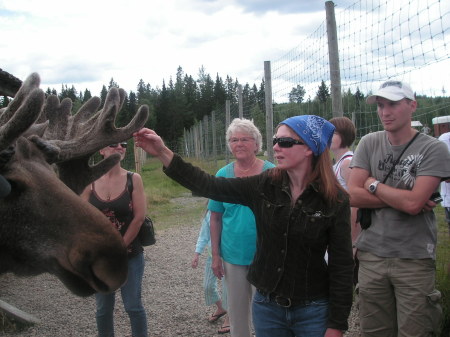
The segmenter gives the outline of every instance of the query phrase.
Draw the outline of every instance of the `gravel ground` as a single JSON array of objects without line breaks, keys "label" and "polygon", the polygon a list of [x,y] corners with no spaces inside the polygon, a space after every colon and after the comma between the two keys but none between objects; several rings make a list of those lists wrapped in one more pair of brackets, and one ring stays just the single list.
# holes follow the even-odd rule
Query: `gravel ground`
[{"label": "gravel ground", "polygon": [[[143,282],[143,302],[147,311],[150,336],[184,336],[191,337],[216,336],[222,320],[215,323],[208,323],[207,318],[214,308],[205,306],[203,298],[202,283],[204,257],[200,261],[198,269],[192,269],[190,265],[200,225],[200,215],[198,225],[181,227],[157,231],[157,244],[145,248],[145,258],[146,264]],[[69,337],[96,336],[95,309],[94,297],[80,298],[67,291],[60,281],[48,274],[30,278],[20,278],[7,274],[0,277],[0,299],[38,318],[40,323],[20,330],[14,333],[0,332],[0,336],[46,337],[61,336]],[[128,318],[124,311],[121,299],[117,295],[115,318],[115,330],[118,337],[131,337]],[[349,321],[350,329],[346,336],[351,337],[358,337],[357,328],[356,312],[352,311]],[[177,199],[180,204],[185,204],[187,208],[194,203],[205,203],[203,198],[190,197]]]}]

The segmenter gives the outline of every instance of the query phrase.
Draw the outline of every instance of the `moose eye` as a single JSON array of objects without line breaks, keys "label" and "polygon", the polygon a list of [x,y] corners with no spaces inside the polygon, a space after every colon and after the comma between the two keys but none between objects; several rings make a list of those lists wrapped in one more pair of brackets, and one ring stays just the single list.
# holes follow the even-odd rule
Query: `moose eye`
[{"label": "moose eye", "polygon": [[[27,186],[25,182],[18,180],[7,180],[8,183],[10,187],[9,194],[2,198],[16,198],[20,196],[27,190]],[[1,190],[4,187],[0,187]],[[3,192],[3,191],[4,190],[0,191]]]},{"label": "moose eye", "polygon": [[7,196],[11,193],[11,185],[9,181],[1,175],[0,176],[0,198],[3,198]]},{"label": "moose eye", "polygon": [[9,162],[14,154],[15,154],[15,150],[14,146],[10,146],[4,150],[0,151],[0,168],[2,167]]}]

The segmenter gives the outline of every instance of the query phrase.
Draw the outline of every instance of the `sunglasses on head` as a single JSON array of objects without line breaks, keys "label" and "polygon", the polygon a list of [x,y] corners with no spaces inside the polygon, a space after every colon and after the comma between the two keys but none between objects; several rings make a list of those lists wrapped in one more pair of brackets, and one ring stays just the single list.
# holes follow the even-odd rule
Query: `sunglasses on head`
[{"label": "sunglasses on head", "polygon": [[117,143],[109,145],[109,147],[113,148],[117,148],[120,144],[122,148],[127,148],[127,142],[120,142],[122,143]]},{"label": "sunglasses on head", "polygon": [[282,138],[273,137],[273,145],[279,144],[278,145],[279,147],[284,148],[289,148],[293,146],[294,145],[305,145],[305,143],[301,141],[294,139],[290,137],[280,137]]}]

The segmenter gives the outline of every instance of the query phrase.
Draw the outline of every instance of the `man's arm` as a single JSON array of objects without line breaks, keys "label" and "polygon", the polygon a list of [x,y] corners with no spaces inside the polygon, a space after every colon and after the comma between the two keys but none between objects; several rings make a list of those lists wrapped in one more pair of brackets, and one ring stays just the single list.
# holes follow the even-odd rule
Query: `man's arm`
[{"label": "man's arm", "polygon": [[350,203],[352,207],[365,208],[380,208],[388,206],[375,195],[370,193],[365,187],[364,185],[369,177],[369,173],[367,170],[357,167],[353,167],[351,170],[348,182],[348,190],[350,197]]},{"label": "man's arm", "polygon": [[[399,189],[380,183],[378,185],[374,195],[379,200],[388,206],[412,215],[415,215],[423,211],[428,211],[437,205],[429,199],[431,195],[437,188],[440,182],[440,178],[431,176],[418,176],[415,182],[412,190],[407,190]],[[375,181],[375,178],[371,177],[366,180],[363,187],[367,190],[370,184]]]}]

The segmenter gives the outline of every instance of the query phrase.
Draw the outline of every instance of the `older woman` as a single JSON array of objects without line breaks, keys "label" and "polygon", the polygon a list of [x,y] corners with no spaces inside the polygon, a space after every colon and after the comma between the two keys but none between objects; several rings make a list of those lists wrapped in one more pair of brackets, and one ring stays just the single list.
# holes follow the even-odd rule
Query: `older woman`
[{"label": "older woman", "polygon": [[[350,228],[350,210],[348,196],[337,180],[332,170],[329,148],[334,129],[333,124],[313,114],[288,118],[279,124],[273,142],[277,167],[257,175],[243,178],[219,178],[212,176],[185,162],[166,147],[160,137],[153,130],[143,129],[135,134],[139,146],[159,159],[165,167],[166,174],[194,192],[215,200],[246,205],[253,211],[256,220],[257,234],[257,246],[255,256],[249,268],[248,279],[257,289],[253,299],[253,321],[257,337],[297,336],[342,336],[347,327],[347,320],[352,304],[352,280],[353,264]],[[328,248],[329,260],[327,265],[323,257]]]},{"label": "older woman", "polygon": [[[132,336],[148,337],[146,313],[141,300],[141,287],[144,270],[144,263],[143,248],[136,236],[145,218],[146,204],[143,183],[139,174],[129,172],[121,167],[119,161],[112,169],[89,186],[83,192],[82,197],[105,214],[121,234],[125,244],[128,248],[128,274],[126,283],[121,288],[121,293],[124,306],[131,323]],[[114,327],[113,316],[115,300],[115,293],[105,294],[97,293],[95,297],[97,307],[96,318],[99,337],[107,337],[114,336]],[[112,144],[100,150],[100,154],[105,158],[115,154],[120,154],[122,160],[124,159],[127,146],[126,142]]]},{"label": "older woman", "polygon": [[[251,320],[251,305],[254,289],[247,279],[248,268],[253,259],[256,248],[256,229],[255,218],[251,209],[242,205],[218,201],[210,200],[208,207],[211,212],[211,228],[212,268],[215,276],[220,279],[224,276],[227,289],[228,314],[230,319],[231,337],[252,337]],[[275,166],[271,162],[259,159],[255,156],[262,150],[262,137],[260,132],[251,120],[235,118],[227,128],[226,137],[229,149],[236,160],[222,168],[217,172],[216,176],[229,178],[253,176]],[[230,331],[230,327],[223,325],[217,333],[222,334]]]}]

